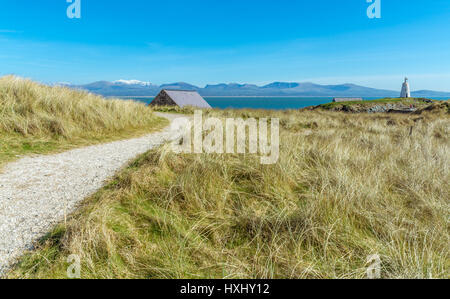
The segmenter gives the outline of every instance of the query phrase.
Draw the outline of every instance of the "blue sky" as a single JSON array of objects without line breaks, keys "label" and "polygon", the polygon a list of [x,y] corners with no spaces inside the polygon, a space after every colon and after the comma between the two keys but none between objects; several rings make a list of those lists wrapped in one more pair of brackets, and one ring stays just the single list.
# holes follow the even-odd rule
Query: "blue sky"
[{"label": "blue sky", "polygon": [[0,0],[0,76],[11,73],[43,82],[57,82],[86,83],[99,80],[136,79],[157,84],[182,81],[202,86],[208,83],[230,82],[263,84],[275,81],[312,82],[325,84],[354,83],[377,88],[398,89],[404,76],[409,76],[413,89],[428,89],[450,91],[450,0],[381,0],[382,19],[368,19],[366,11],[369,4],[364,0],[257,0],[182,0],[153,1],[149,0],[81,0],[81,19],[69,19],[66,14],[67,0]]}]

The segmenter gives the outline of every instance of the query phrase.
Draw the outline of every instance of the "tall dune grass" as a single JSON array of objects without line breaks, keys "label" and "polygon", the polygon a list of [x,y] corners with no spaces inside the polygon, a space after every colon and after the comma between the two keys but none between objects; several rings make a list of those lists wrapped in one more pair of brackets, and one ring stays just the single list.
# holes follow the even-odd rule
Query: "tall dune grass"
[{"label": "tall dune grass", "polygon": [[27,149],[38,152],[64,147],[65,148],[75,144],[87,144],[142,134],[158,127],[159,119],[153,114],[151,109],[135,102],[118,100],[108,100],[92,94],[63,87],[51,87],[13,76],[0,77],[0,144],[2,148],[0,152],[0,159],[17,154],[27,153]]},{"label": "tall dune grass", "polygon": [[[448,114],[398,115],[356,115],[339,113],[286,111],[270,113],[279,118],[282,127],[279,164],[268,166],[260,165],[258,157],[250,155],[177,155],[165,147],[148,152],[130,165],[102,190],[87,200],[80,211],[42,240],[37,251],[24,257],[9,277],[66,278],[67,255],[78,254],[82,262],[81,278],[366,278],[367,256],[377,254],[381,257],[381,273],[383,278],[448,278],[450,266],[449,244],[450,178],[450,121]],[[208,111],[218,116],[267,117],[267,111]]]}]

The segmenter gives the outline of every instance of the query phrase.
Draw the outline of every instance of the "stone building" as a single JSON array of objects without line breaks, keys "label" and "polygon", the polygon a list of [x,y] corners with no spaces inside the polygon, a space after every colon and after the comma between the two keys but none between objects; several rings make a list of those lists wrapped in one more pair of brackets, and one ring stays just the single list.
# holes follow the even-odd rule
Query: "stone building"
[{"label": "stone building", "polygon": [[195,91],[181,90],[162,90],[149,105],[154,106],[178,106],[182,108],[186,106],[190,106],[200,108],[212,108],[204,99],[199,93]]},{"label": "stone building", "polygon": [[403,98],[409,98],[411,97],[410,88],[408,81],[408,78],[405,78],[405,82],[403,83],[400,97]]}]

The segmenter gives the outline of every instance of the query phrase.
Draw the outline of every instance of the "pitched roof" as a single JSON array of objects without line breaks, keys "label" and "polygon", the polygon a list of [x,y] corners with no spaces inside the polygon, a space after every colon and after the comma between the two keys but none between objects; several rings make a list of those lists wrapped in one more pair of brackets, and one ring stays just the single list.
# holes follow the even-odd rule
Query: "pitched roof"
[{"label": "pitched roof", "polygon": [[177,105],[181,107],[190,106],[192,106],[202,108],[212,108],[197,91],[177,90],[164,90]]}]

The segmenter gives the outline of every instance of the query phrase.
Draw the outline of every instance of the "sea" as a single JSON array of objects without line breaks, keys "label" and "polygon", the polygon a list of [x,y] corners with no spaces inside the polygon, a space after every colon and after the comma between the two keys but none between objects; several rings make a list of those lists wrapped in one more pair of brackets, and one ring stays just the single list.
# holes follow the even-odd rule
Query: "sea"
[{"label": "sea", "polygon": [[[207,102],[214,108],[224,109],[228,108],[239,109],[249,108],[254,109],[281,110],[298,109],[332,102],[333,97],[204,97]],[[127,97],[126,99],[135,100],[141,102],[150,103],[154,97]],[[368,97],[363,100],[372,100],[379,99],[379,97]],[[437,100],[444,100],[444,98],[433,98]]]}]

